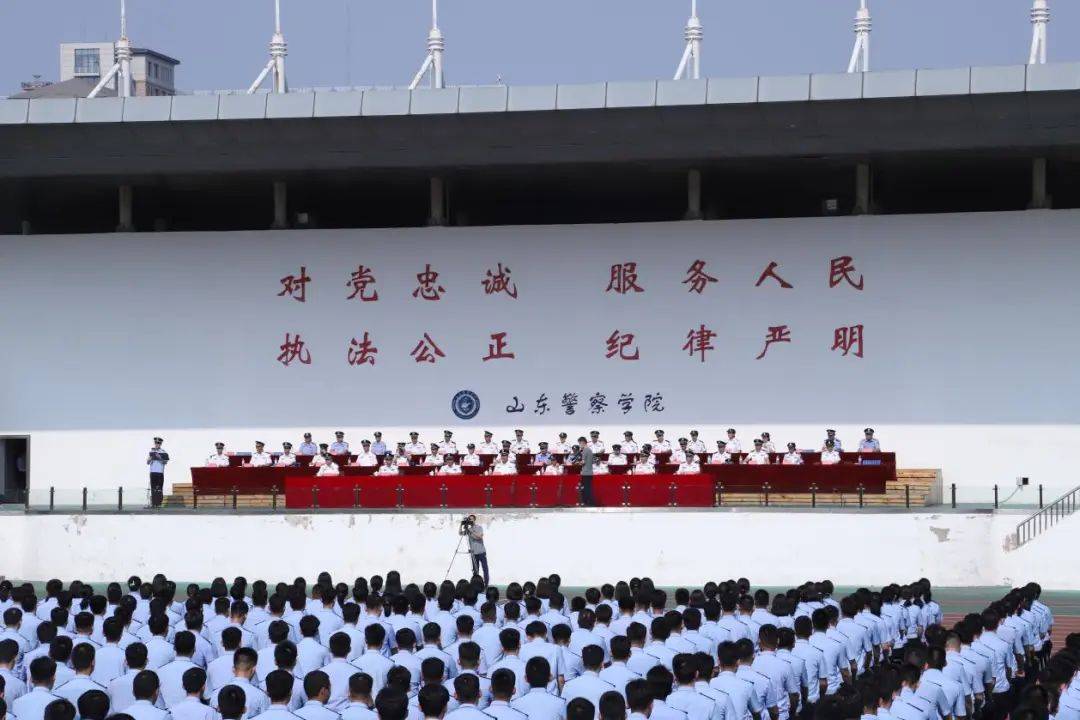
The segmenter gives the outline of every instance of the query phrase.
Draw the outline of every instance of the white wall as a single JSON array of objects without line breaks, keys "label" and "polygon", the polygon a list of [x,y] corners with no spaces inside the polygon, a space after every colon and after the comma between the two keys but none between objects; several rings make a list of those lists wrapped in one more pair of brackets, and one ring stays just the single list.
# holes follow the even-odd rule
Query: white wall
[{"label": "white wall", "polygon": [[[599,428],[609,443],[631,428],[642,441],[662,426],[673,439],[696,427],[710,443],[734,424],[744,439],[768,429],[776,442],[818,447],[829,425],[851,446],[870,424],[904,467],[942,467],[946,480],[990,500],[992,484],[1009,485],[1022,473],[1053,495],[1076,481],[1065,473],[1080,442],[1080,377],[1072,361],[1080,352],[1080,326],[1068,320],[1080,309],[1078,211],[1047,212],[541,227],[9,237],[0,249],[0,303],[16,310],[0,315],[0,334],[9,344],[0,361],[0,431],[31,435],[31,485],[39,489],[146,485],[144,455],[152,435],[162,434],[174,460],[166,479],[183,483],[220,438],[232,449],[249,450],[254,440],[298,442],[305,429],[326,441],[340,427],[354,443],[380,428],[391,441],[416,428],[430,441],[452,428],[463,444],[490,428],[501,438],[520,425],[533,441]],[[612,264],[636,261],[644,294],[605,294]],[[379,302],[346,301],[348,275],[360,264],[374,268]],[[705,364],[681,351],[688,330],[703,323],[721,333]],[[616,329],[635,333],[642,358],[635,363],[606,359],[604,340]],[[830,352],[834,328],[857,324],[865,327],[865,358]],[[351,367],[345,362],[348,340],[369,331],[380,351],[375,367]],[[312,365],[283,367],[276,359],[286,332],[302,334],[312,354]],[[483,294],[481,279],[500,262],[511,268],[519,299]],[[828,286],[829,260],[852,255],[865,290]],[[305,265],[312,279],[305,304],[278,295],[281,279]],[[446,294],[438,303],[411,295],[426,262],[439,272]],[[477,392],[482,408],[474,420],[459,420],[450,410],[450,397],[463,388]],[[427,331],[447,354],[435,365],[417,365],[408,353]],[[492,332],[507,331],[516,360],[482,362]],[[687,292],[686,269],[699,258],[717,280],[700,295]],[[789,324],[793,340],[757,360],[768,326]],[[753,286],[770,260],[794,287]],[[608,412],[591,416],[585,399],[597,391],[607,394]],[[663,393],[664,413],[642,412],[644,394]],[[636,395],[635,410],[623,416],[614,401],[623,391]],[[571,417],[558,404],[564,393],[578,393],[582,403]],[[542,417],[531,412],[542,392],[553,410]],[[520,415],[504,411],[516,394],[527,407]]]},{"label": "white wall", "polygon": [[[1075,516],[1019,550],[1008,550],[1007,539],[1020,516],[1007,514],[699,512],[643,511],[480,512],[496,584],[558,571],[569,585],[592,584],[647,574],[662,584],[700,584],[709,579],[746,576],[763,585],[792,585],[826,576],[844,585],[879,585],[926,576],[941,586],[1009,585],[1035,580],[1048,589],[1080,591],[1080,566],[1062,562],[1080,543],[1080,518]],[[5,548],[5,575],[37,580],[55,577],[103,581],[162,572],[181,580],[204,581],[217,574],[275,581],[327,570],[344,579],[399,568],[409,580],[442,580],[455,548],[458,514],[385,514],[191,515],[11,515],[0,524],[0,546]],[[467,557],[459,558],[451,577],[467,571]]]}]

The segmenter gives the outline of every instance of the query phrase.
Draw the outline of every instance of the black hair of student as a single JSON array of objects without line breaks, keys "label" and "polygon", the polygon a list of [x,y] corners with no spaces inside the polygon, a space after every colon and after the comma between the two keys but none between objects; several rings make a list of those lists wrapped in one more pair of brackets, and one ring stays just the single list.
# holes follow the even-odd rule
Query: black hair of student
[{"label": "black hair of student", "polygon": [[630,655],[630,640],[625,636],[613,636],[610,641],[610,652],[613,660],[620,661],[626,661]]},{"label": "black hair of student", "polygon": [[410,670],[403,666],[395,666],[388,670],[387,675],[386,686],[394,687],[408,693],[411,687],[412,674]]},{"label": "black hair of student", "polygon": [[291,699],[295,680],[294,676],[289,671],[279,669],[269,672],[265,679],[265,689],[272,703],[282,703],[287,702]]},{"label": "black hair of student", "polygon": [[759,645],[764,649],[773,650],[777,648],[778,642],[778,631],[776,626],[770,623],[761,626],[759,630]]},{"label": "black hair of student", "polygon": [[814,610],[811,616],[813,627],[815,632],[823,632],[827,630],[829,626],[829,612],[824,608],[819,608]]},{"label": "black hair of student", "polygon": [[0,642],[0,663],[9,664],[13,663],[19,655],[20,648],[17,642],[12,639],[6,639]]},{"label": "black hair of student", "polygon": [[310,672],[304,677],[303,686],[305,695],[309,700],[315,698],[321,693],[323,689],[330,690],[330,680],[328,674],[320,670],[315,670]]},{"label": "black hair of student", "polygon": [[198,667],[193,667],[184,672],[182,676],[182,686],[186,694],[194,694],[198,692],[205,686],[207,678],[206,671]]},{"label": "black hair of student", "polygon": [[257,663],[258,659],[257,653],[253,648],[243,647],[236,650],[233,659],[233,667],[246,669],[255,667]]},{"label": "black hair of student", "polygon": [[246,702],[246,696],[243,690],[239,686],[230,684],[225,686],[219,691],[218,698],[218,710],[224,720],[239,720],[244,713]]},{"label": "black hair of student", "polygon": [[330,638],[328,646],[332,656],[336,658],[343,658],[347,657],[351,650],[351,639],[349,635],[343,632],[336,632]]},{"label": "black hair of student", "polygon": [[626,629],[626,638],[632,643],[636,643],[640,644],[644,642],[647,636],[647,631],[644,625],[636,621],[630,623]]},{"label": "black hair of student", "polygon": [[566,711],[566,720],[593,720],[596,712],[593,703],[583,697],[579,697],[572,700],[567,704]]},{"label": "black hair of student", "polygon": [[72,703],[65,699],[58,699],[49,703],[44,709],[43,720],[75,720],[76,714],[76,708]]},{"label": "black hair of student", "polygon": [[654,697],[649,682],[644,679],[634,679],[625,686],[626,699],[629,710],[633,713],[646,714],[652,704]]},{"label": "black hair of student", "polygon": [[427,657],[421,663],[420,670],[421,680],[424,684],[437,683],[441,683],[446,673],[446,666],[444,661],[437,657]]},{"label": "black hair of student", "polygon": [[160,682],[157,674],[151,670],[141,670],[135,677],[132,684],[132,692],[136,700],[151,700],[155,692],[159,690],[160,686]]},{"label": "black hair of student", "polygon": [[624,720],[627,716],[627,706],[622,694],[614,690],[610,690],[603,693],[599,699],[599,716],[601,720]]},{"label": "black hair of student", "polygon": [[52,658],[43,656],[34,659],[30,664],[29,669],[31,682],[35,685],[45,685],[55,677],[57,664]]},{"label": "black hair of student", "polygon": [[417,696],[419,707],[425,718],[438,718],[442,716],[445,711],[450,699],[448,690],[442,684],[429,684],[419,689]]},{"label": "black hair of student", "polygon": [[520,645],[520,633],[513,629],[506,628],[499,632],[499,641],[505,651],[510,652],[518,650]]},{"label": "black hair of student", "polygon": [[516,682],[515,674],[510,670],[506,668],[500,668],[491,674],[491,684],[490,688],[493,698],[497,700],[504,700],[509,701],[514,693]]},{"label": "black hair of student", "polygon": [[712,674],[715,666],[715,659],[708,653],[699,651],[693,654],[697,673],[697,679],[703,681],[707,682],[712,678]]},{"label": "black hair of student", "polygon": [[528,661],[525,666],[525,678],[530,688],[542,688],[547,686],[551,679],[551,668],[549,663],[546,658],[539,656],[535,656]]},{"label": "black hair of student", "polygon": [[479,678],[475,675],[471,673],[464,673],[457,676],[454,681],[455,694],[458,701],[462,703],[475,703],[479,701],[480,697],[480,691]]},{"label": "black hair of student", "polygon": [[559,623],[550,628],[551,639],[553,643],[569,642],[572,632],[570,626],[565,623]]},{"label": "black hair of student", "polygon": [[680,685],[690,685],[695,681],[697,674],[697,663],[693,655],[688,653],[681,653],[674,656],[672,660],[672,671],[676,682]]},{"label": "black hair of student", "polygon": [[598,645],[588,645],[583,648],[581,653],[582,661],[585,669],[598,671],[602,668],[604,661],[604,651],[602,647]]},{"label": "black hair of student", "polygon": [[649,669],[645,678],[648,682],[654,700],[665,700],[672,691],[673,675],[668,669],[661,664]]},{"label": "black hair of student", "polygon": [[374,686],[373,679],[369,674],[362,672],[358,672],[351,675],[349,679],[349,692],[351,695],[364,696],[370,696]]},{"label": "black hair of student", "polygon": [[96,653],[94,646],[89,643],[81,643],[74,647],[71,654],[71,666],[76,672],[87,671],[93,666]]},{"label": "black hair of student", "polygon": [[738,662],[738,656],[734,642],[726,641],[719,644],[717,652],[719,665],[723,669],[734,668]]},{"label": "black hair of student", "polygon": [[317,638],[320,624],[319,618],[313,615],[309,615],[302,618],[299,625],[302,637],[306,637]]},{"label": "black hair of student", "polygon": [[96,689],[84,692],[78,699],[78,716],[84,720],[104,720],[108,715],[110,704],[109,696],[104,692]]},{"label": "black hair of student", "polygon": [[669,623],[665,616],[653,618],[650,627],[651,634],[654,640],[662,642],[666,641],[670,636],[671,628]]}]

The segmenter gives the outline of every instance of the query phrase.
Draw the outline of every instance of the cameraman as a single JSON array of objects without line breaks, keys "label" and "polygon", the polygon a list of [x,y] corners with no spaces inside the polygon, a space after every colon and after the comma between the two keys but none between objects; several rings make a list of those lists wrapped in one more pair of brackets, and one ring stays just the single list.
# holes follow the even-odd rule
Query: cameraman
[{"label": "cameraman", "polygon": [[485,545],[483,539],[483,527],[478,523],[475,515],[471,515],[461,522],[460,534],[467,536],[469,545],[469,551],[472,563],[472,571],[474,576],[479,575],[481,569],[485,586],[489,585],[489,571]]}]

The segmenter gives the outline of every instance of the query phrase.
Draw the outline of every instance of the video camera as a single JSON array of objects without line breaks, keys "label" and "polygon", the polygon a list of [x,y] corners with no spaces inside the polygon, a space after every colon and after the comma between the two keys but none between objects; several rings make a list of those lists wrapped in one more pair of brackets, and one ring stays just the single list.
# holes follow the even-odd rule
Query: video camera
[{"label": "video camera", "polygon": [[465,518],[461,520],[459,528],[459,534],[463,535],[469,532],[469,531],[475,523],[470,516],[466,516]]}]

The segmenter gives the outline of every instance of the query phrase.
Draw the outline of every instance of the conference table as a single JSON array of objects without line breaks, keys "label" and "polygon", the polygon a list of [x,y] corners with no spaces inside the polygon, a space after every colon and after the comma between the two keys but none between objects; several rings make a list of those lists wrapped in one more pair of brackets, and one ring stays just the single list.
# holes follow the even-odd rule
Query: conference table
[{"label": "conference table", "polygon": [[[399,475],[375,475],[376,467],[342,466],[338,476],[316,476],[317,468],[302,466],[284,468],[260,467],[191,468],[194,491],[199,495],[283,495],[285,508],[331,508],[544,507],[575,506],[579,504],[579,469],[567,467],[568,473],[558,476],[538,474],[539,467],[520,463],[517,475],[484,474],[484,468],[465,468],[464,475],[431,475],[432,467],[403,466]],[[757,492],[786,493],[790,492],[851,493],[881,494],[896,476],[895,453],[844,454],[842,463],[828,466],[813,462],[802,465],[702,464],[700,473],[677,475],[677,466],[659,457],[655,474],[631,474],[629,466],[617,467],[609,474],[594,475],[593,491],[598,506],[678,507],[713,507],[718,493]]]}]

